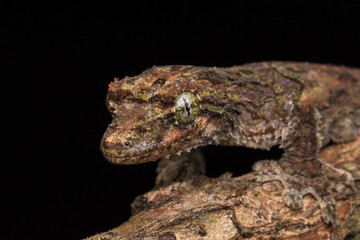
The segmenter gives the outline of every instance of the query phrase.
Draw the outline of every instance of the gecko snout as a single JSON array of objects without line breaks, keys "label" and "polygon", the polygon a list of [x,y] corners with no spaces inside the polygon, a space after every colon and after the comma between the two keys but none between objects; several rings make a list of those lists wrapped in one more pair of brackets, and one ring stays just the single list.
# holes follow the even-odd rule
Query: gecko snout
[{"label": "gecko snout", "polygon": [[128,148],[130,148],[134,146],[134,142],[130,139],[118,137],[114,138],[114,136],[104,136],[101,143],[102,148],[105,152],[112,151],[120,152],[124,151]]}]

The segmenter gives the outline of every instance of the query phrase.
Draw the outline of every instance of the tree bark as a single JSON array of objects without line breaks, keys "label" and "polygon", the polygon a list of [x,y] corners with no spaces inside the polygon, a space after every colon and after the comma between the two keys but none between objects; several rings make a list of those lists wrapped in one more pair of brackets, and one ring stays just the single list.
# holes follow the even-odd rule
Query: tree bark
[{"label": "tree bark", "polygon": [[356,192],[345,198],[334,192],[334,198],[336,199],[337,215],[340,225],[336,227],[324,223],[318,203],[310,194],[304,196],[302,210],[293,210],[285,205],[282,198],[283,185],[277,180],[262,183],[254,181],[256,172],[252,172],[238,177],[232,177],[230,173],[226,173],[217,178],[209,178],[205,176],[193,176],[180,181],[156,188],[136,198],[132,205],[134,214],[128,221],[109,231],[87,238],[87,240],[124,239],[155,239],[164,240],[187,239],[283,239],[291,240],[326,239],[360,239],[360,136],[356,141],[330,146],[322,150],[319,155],[323,162],[351,173],[355,181]]}]

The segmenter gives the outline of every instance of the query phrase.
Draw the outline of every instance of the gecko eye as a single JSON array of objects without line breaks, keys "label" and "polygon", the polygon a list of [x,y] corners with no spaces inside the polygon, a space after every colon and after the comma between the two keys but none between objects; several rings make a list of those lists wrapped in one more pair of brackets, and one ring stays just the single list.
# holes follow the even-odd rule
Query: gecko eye
[{"label": "gecko eye", "polygon": [[185,124],[193,122],[195,120],[199,113],[200,109],[198,98],[196,95],[190,92],[184,92],[180,94],[176,97],[176,99],[174,109],[176,115],[176,119],[179,124]]}]

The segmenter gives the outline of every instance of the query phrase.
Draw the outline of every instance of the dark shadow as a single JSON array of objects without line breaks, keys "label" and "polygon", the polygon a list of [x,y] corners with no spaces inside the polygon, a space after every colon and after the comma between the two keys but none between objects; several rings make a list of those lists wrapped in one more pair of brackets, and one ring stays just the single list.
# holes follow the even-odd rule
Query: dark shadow
[{"label": "dark shadow", "polygon": [[285,152],[277,146],[273,147],[269,150],[265,150],[255,149],[243,147],[227,147],[213,146],[203,147],[203,152],[206,160],[207,168],[206,175],[210,177],[216,177],[226,172],[232,172],[234,176],[238,176],[252,171],[252,166],[256,161],[263,160],[279,160],[283,154]]}]

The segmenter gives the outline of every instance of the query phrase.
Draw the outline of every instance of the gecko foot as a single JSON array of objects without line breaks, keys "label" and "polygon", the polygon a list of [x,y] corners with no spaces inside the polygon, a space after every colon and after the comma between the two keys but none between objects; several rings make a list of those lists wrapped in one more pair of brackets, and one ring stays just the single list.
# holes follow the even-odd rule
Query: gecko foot
[{"label": "gecko foot", "polygon": [[252,169],[258,173],[255,180],[261,182],[265,182],[277,180],[281,182],[284,187],[282,197],[286,205],[292,209],[301,209],[303,206],[303,197],[308,194],[312,195],[316,199],[321,211],[322,217],[325,223],[330,224],[338,225],[338,220],[336,216],[336,202],[334,196],[342,196],[354,193],[355,189],[353,183],[354,182],[351,176],[343,171],[344,170],[334,168],[323,163],[319,160],[314,160],[294,163],[284,160],[276,161],[268,160],[264,160],[255,163]]},{"label": "gecko foot", "polygon": [[172,155],[168,158],[162,158],[159,162],[157,168],[157,175],[155,183],[156,185],[160,185],[169,183],[175,180],[183,178],[189,175],[205,174],[205,161],[202,154],[200,150],[194,149],[189,153],[184,152],[180,155],[175,155],[177,154]]},{"label": "gecko foot", "polygon": [[282,197],[286,205],[292,209],[296,210],[297,209],[301,209],[303,206],[302,195],[300,191],[292,187],[288,179],[290,176],[286,175],[277,161],[269,160],[263,160],[256,162],[253,166],[253,170],[257,172],[256,179],[255,180],[259,182],[263,182],[276,181],[274,180],[281,182],[284,187],[283,194],[282,192]]}]

